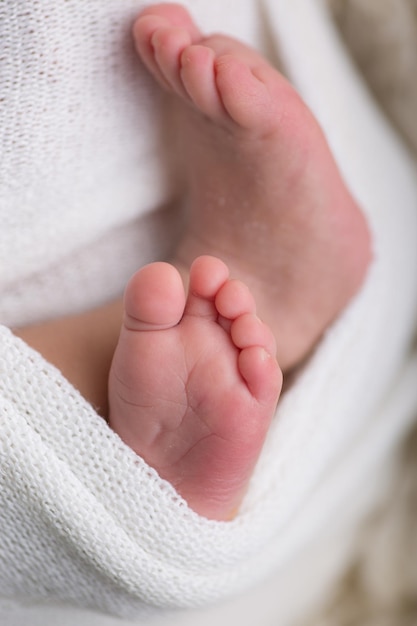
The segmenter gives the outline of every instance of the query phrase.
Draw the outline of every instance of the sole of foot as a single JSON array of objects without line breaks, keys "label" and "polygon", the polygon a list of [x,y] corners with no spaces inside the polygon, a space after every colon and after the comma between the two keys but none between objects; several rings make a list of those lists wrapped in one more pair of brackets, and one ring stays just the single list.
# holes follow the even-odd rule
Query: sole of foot
[{"label": "sole of foot", "polygon": [[282,375],[275,357],[276,345],[272,331],[257,318],[254,298],[245,284],[230,278],[227,266],[216,257],[202,256],[195,260],[190,269],[188,295],[185,294],[181,276],[172,264],[155,263],[143,268],[132,278],[126,290],[124,322],[109,377],[110,424],[122,439],[173,485],[195,511],[209,518],[221,520],[230,519],[239,507],[265,439],[278,399],[282,383]]}]

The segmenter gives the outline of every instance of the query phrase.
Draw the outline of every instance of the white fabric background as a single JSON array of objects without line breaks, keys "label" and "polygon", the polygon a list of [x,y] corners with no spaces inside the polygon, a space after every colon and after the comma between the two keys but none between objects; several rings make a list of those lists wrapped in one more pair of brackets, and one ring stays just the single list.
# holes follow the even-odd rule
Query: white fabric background
[{"label": "white fabric background", "polygon": [[[78,310],[103,301],[122,290],[126,278],[142,262],[166,254],[179,220],[174,209],[161,210],[177,190],[165,151],[164,111],[157,92],[134,59],[128,32],[139,5],[131,0],[16,3],[8,0],[0,4],[1,46],[7,60],[0,66],[1,105],[0,232],[0,405],[0,530],[0,590],[7,599],[0,605],[0,616],[8,624],[114,623],[118,621],[82,611],[82,607],[136,618],[136,623],[150,623],[148,604],[171,609],[167,616],[157,611],[154,620],[185,624],[228,623],[232,618],[251,625],[258,612],[264,624],[285,623],[320,599],[349,552],[356,524],[380,495],[389,472],[390,453],[409,425],[417,403],[415,384],[416,363],[409,350],[415,327],[417,291],[417,193],[414,164],[385,122],[348,61],[320,3],[312,0],[278,0],[234,3],[198,1],[188,3],[204,28],[229,31],[258,46],[261,40],[276,46],[287,73],[318,115],[345,176],[367,215],[373,233],[375,260],[363,290],[326,337],[281,404],[240,514],[231,524],[209,522],[196,516],[157,475],[121,443],[87,404],[56,371],[9,333],[6,326]],[[190,613],[170,611],[226,601],[218,607]],[[81,610],[52,608],[57,601],[79,606]]]}]

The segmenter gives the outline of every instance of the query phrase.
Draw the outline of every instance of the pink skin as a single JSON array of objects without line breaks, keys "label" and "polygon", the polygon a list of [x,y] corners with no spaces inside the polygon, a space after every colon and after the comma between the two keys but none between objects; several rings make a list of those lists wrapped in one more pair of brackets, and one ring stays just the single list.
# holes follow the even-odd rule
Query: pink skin
[{"label": "pink skin", "polygon": [[[222,34],[204,38],[186,10],[175,4],[159,4],[143,10],[133,30],[138,53],[151,74],[170,95],[176,112],[187,183],[189,211],[184,234],[170,265],[157,263],[143,268],[133,278],[126,289],[124,322],[109,379],[110,424],[121,438],[173,485],[195,511],[211,519],[228,520],[238,509],[265,438],[280,393],[282,378],[274,355],[277,347],[278,362],[285,372],[297,366],[314,347],[327,326],[336,318],[361,286],[371,257],[369,235],[364,217],[345,186],[318,123],[289,83],[254,50]],[[262,324],[255,315],[255,299],[259,315],[268,325]],[[182,286],[190,282],[187,298]],[[229,280],[229,271],[241,281]]]},{"label": "pink skin", "polygon": [[307,356],[326,328],[346,306],[361,285],[371,258],[369,231],[363,215],[344,183],[318,123],[292,86],[257,52],[232,38],[221,35],[203,36],[185,9],[175,4],[159,4],[145,9],[135,24],[134,31],[138,53],[153,76],[172,97],[172,108],[177,108],[180,143],[178,154],[182,154],[187,178],[189,211],[185,233],[173,259],[174,264],[185,274],[193,258],[201,254],[211,254],[224,259],[233,274],[248,285],[255,297],[259,314],[276,335],[279,362],[284,371],[290,370]]},{"label": "pink skin", "polygon": [[140,269],[128,284],[125,296],[125,317],[110,376],[110,423],[123,440],[169,481],[198,513],[213,519],[229,519],[238,508],[261,448],[279,397],[282,381],[282,376],[275,358],[275,340],[270,330],[256,317],[254,299],[245,285],[239,281],[230,280],[228,269],[218,258],[205,256],[197,259],[191,267],[188,294],[186,298],[180,274],[171,264],[155,263]]}]

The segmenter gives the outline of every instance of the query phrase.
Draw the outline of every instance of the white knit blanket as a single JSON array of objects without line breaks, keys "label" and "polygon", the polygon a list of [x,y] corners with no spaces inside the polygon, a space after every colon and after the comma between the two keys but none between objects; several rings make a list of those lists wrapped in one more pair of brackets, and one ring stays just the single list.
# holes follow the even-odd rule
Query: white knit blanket
[{"label": "white knit blanket", "polygon": [[[2,325],[0,335],[0,594],[8,600],[0,606],[6,624],[8,607],[35,602],[61,603],[140,619],[149,606],[164,609],[202,607],[242,593],[288,566],[303,547],[328,528],[333,534],[343,518],[355,520],[370,509],[385,478],[382,468],[409,426],[417,406],[416,359],[410,348],[416,325],[417,299],[417,189],[415,165],[389,128],[346,57],[321,3],[314,0],[264,0],[261,12],[255,1],[240,2],[238,16],[220,0],[188,1],[203,26],[230,31],[256,43],[268,36],[287,72],[321,121],[344,175],[369,220],[374,242],[374,261],[363,289],[325,337],[280,404],[240,513],[231,523],[219,523],[200,518],[145,462],[128,449],[58,371],[16,338],[5,325],[88,306],[113,295],[136,264],[166,250],[165,238],[157,227],[173,223],[163,216],[152,223],[146,214],[169,196],[169,186],[162,186],[156,135],[150,128],[156,94],[128,55],[126,39],[121,53],[119,23],[129,24],[138,4],[130,0],[34,2],[29,17],[16,18],[20,4],[8,0],[0,5],[0,50],[10,55],[1,70],[0,88],[8,106],[0,110],[1,165],[0,176],[0,288]],[[39,75],[37,92],[33,89],[29,60],[47,72]],[[31,50],[16,61],[16,38]],[[92,157],[101,140],[110,154]],[[137,93],[142,99],[142,121],[137,121]],[[114,186],[96,189],[111,173]],[[283,606],[286,601],[279,587],[272,592]],[[105,49],[119,62],[110,64]],[[75,140],[85,149],[76,152]],[[31,24],[38,33],[32,40]],[[23,109],[30,119],[22,120]]]}]

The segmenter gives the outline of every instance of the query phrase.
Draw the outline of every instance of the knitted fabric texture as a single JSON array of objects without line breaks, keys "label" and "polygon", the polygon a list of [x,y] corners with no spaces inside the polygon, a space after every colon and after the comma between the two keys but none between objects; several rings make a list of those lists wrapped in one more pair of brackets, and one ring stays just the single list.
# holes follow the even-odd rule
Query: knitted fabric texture
[{"label": "knitted fabric texture", "polygon": [[[188,2],[201,21],[207,15],[207,30],[216,26],[216,13],[225,22],[222,27],[256,44],[260,32],[279,48],[280,62],[321,122],[344,175],[369,220],[374,244],[374,260],[363,289],[331,329],[281,401],[241,510],[231,523],[218,523],[199,517],[154,470],[127,448],[61,374],[5,327],[92,305],[115,294],[133,267],[166,249],[172,217],[164,211],[150,215],[171,194],[170,171],[163,167],[158,132],[164,115],[153,87],[133,61],[127,29],[138,9],[136,2],[61,0],[24,6],[8,0],[0,5],[1,47],[5,54],[1,78],[3,105],[0,111],[2,154],[0,193],[0,287],[2,291],[0,343],[0,590],[3,597],[59,602],[125,616],[140,616],[152,606],[161,609],[204,606],[249,589],[292,560],[295,554],[321,530],[338,526],[341,506],[351,515],[357,509],[369,510],[384,477],[381,468],[410,423],[417,401],[413,378],[416,363],[409,350],[416,322],[417,194],[414,164],[375,106],[347,58],[321,4],[308,0],[265,0],[259,13],[255,2],[244,3],[238,21],[224,3]],[[100,277],[111,266],[110,281]],[[142,231],[153,233],[149,244]]]}]

